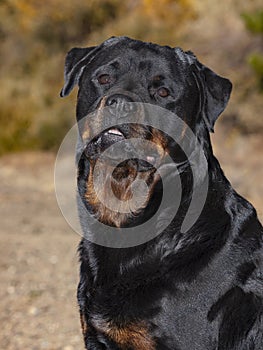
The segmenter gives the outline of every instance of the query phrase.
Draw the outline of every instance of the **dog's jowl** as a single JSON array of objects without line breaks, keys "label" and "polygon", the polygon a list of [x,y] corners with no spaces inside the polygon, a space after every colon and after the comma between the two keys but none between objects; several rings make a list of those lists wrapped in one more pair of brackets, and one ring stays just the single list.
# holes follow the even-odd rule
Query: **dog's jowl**
[{"label": "dog's jowl", "polygon": [[77,177],[79,216],[84,236],[79,246],[80,262],[80,282],[78,288],[78,297],[85,348],[91,350],[114,349],[147,350],[263,350],[263,299],[262,227],[258,220],[255,209],[231,187],[212,151],[210,136],[217,118],[226,107],[231,91],[231,83],[199,62],[192,52],[130,39],[126,37],[113,37],[98,46],[72,49],[65,58],[65,84],[61,92],[63,98],[78,84],[77,115],[79,130],[76,159],[78,170]]}]

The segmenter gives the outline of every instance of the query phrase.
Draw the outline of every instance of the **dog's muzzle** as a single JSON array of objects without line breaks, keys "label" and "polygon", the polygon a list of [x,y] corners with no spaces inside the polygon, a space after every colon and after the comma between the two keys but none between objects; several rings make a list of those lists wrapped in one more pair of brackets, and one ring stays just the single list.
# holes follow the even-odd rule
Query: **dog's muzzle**
[{"label": "dog's muzzle", "polygon": [[86,155],[91,158],[100,154],[106,149],[111,146],[130,137],[131,130],[128,122],[134,118],[131,117],[136,111],[136,104],[131,96],[119,93],[115,93],[108,96],[104,96],[101,100],[97,108],[97,112],[93,120],[87,119],[87,122],[84,127],[91,130],[99,126],[102,131],[99,133],[92,131],[86,147]]}]

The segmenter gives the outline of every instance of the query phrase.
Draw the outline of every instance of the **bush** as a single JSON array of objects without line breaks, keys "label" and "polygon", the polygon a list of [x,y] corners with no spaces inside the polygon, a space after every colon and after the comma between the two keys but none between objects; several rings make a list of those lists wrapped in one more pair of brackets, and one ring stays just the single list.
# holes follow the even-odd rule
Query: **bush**
[{"label": "bush", "polygon": [[[261,39],[263,39],[263,9],[252,14],[247,13],[243,13],[242,16],[247,28],[250,32],[261,36]],[[259,89],[263,92],[263,57],[262,53],[257,53],[253,52],[255,53],[250,54],[248,58],[249,63],[256,75],[258,80]]]},{"label": "bush", "polygon": [[153,0],[129,0],[125,2],[118,0],[93,0],[89,1],[75,0],[48,0],[44,1],[36,0],[1,0],[0,5],[0,39],[1,58],[0,75],[2,85],[0,111],[0,122],[2,126],[0,132],[0,154],[10,151],[16,151],[31,148],[35,149],[56,150],[65,134],[74,121],[74,94],[62,102],[58,95],[63,83],[64,59],[66,52],[73,46],[87,46],[101,41],[112,35],[127,35],[144,40],[151,40],[166,43],[173,43],[181,26],[193,15],[192,0],[161,0],[157,2]]}]

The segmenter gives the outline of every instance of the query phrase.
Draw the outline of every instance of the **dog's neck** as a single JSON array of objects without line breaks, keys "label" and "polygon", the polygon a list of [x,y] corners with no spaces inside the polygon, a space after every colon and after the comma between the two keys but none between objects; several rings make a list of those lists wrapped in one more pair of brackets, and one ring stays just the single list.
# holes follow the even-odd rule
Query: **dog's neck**
[{"label": "dog's neck", "polygon": [[[172,270],[177,270],[177,277],[183,279],[183,265],[192,266],[193,275],[205,265],[220,249],[229,237],[225,236],[226,232],[231,232],[230,223],[230,215],[225,211],[224,202],[233,200],[236,195],[222,171],[217,160],[213,157],[210,157],[210,170],[209,186],[207,202],[210,205],[205,205],[202,212],[202,219],[198,219],[193,228],[183,234],[180,231],[183,219],[189,205],[189,190],[187,186],[189,180],[186,174],[184,183],[186,190],[183,194],[182,199],[182,203],[174,219],[166,229],[151,241],[135,247],[118,249],[105,247],[83,240],[80,249],[80,255],[89,259],[89,266],[93,267],[91,274],[92,284],[101,285],[111,285],[120,281],[127,284],[131,273],[138,275],[138,284],[144,279],[149,281],[149,276],[146,276],[147,266],[151,269],[153,268],[157,270],[162,265],[159,278],[169,272],[172,266]],[[186,254],[189,261],[181,260],[181,251],[189,250],[190,254]],[[206,250],[209,245],[209,254],[205,255],[205,262],[202,257],[202,252]],[[211,227],[215,234],[211,238]],[[140,271],[143,271],[144,276],[140,276]],[[216,220],[217,216],[222,219]],[[125,265],[125,270],[121,269]],[[205,218],[205,222],[201,221]],[[240,211],[237,207],[237,212]]]}]

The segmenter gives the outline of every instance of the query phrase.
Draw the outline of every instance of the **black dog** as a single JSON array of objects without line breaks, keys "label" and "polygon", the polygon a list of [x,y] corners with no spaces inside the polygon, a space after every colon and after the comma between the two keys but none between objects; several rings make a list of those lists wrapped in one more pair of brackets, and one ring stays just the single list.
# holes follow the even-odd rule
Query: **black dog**
[{"label": "black dog", "polygon": [[[78,298],[85,345],[88,350],[114,349],[141,350],[263,350],[263,283],[262,260],[262,227],[252,206],[235,192],[224,175],[212,151],[209,132],[213,131],[214,123],[227,104],[231,90],[231,83],[226,79],[220,77],[199,62],[191,52],[120,37],[110,39],[98,46],[81,49],[77,48],[71,50],[66,57],[65,84],[60,96],[66,96],[78,84],[77,118],[78,122],[91,113],[96,116],[97,123],[102,125],[109,112],[115,122],[96,135],[92,131],[93,127],[88,118],[80,126],[80,138],[77,157],[78,167],[79,213],[84,235],[96,238],[96,225],[89,222],[87,211],[100,223],[125,235],[125,228],[135,229],[154,216],[154,224],[148,232],[143,227],[141,236],[165,223],[160,233],[141,244],[128,247],[123,244],[117,249],[105,241],[105,246],[83,239],[79,248],[81,265]],[[117,119],[130,114],[145,114],[133,107],[143,103],[172,113],[185,123],[194,134],[204,153],[207,164],[207,175],[202,162],[195,162],[195,170],[198,175],[197,190],[207,181],[208,187],[204,205],[188,214],[192,198],[194,181],[191,158],[197,147],[186,135],[186,131],[174,119],[175,128],[168,117],[169,128],[178,130],[180,136],[175,141],[169,133],[146,123],[125,122],[117,124]],[[97,161],[101,166],[101,172],[111,174],[109,182],[101,183],[100,191],[105,200],[112,198],[112,192],[122,204],[132,197],[132,185],[136,179],[143,179],[149,188],[142,206],[131,211],[110,208],[101,201],[94,188],[94,171]],[[116,156],[115,151],[106,158],[100,158],[107,148],[133,138],[150,141],[157,146],[144,160],[136,156],[119,163],[112,172],[111,157]],[[158,212],[163,198],[164,178],[171,184],[180,176],[181,196],[180,204],[171,221],[165,221],[171,213],[170,206],[172,200]],[[186,230],[181,229],[187,215],[193,216],[200,209],[200,214]],[[165,165],[164,177],[157,174],[161,163]],[[192,156],[185,155],[184,150],[186,146]],[[171,162],[178,165],[176,175]],[[104,107],[110,111],[102,113]]]}]

